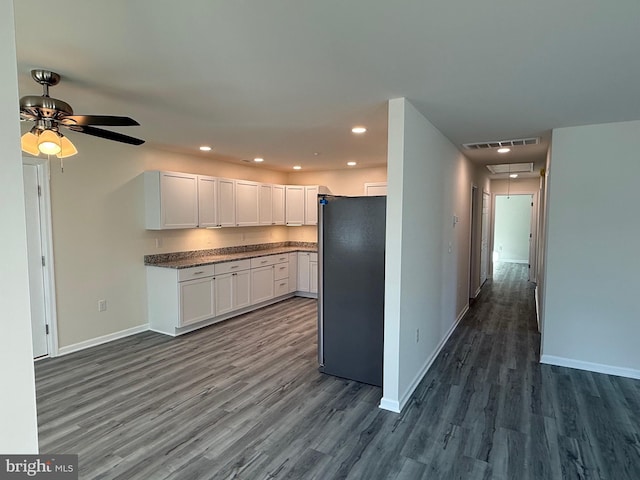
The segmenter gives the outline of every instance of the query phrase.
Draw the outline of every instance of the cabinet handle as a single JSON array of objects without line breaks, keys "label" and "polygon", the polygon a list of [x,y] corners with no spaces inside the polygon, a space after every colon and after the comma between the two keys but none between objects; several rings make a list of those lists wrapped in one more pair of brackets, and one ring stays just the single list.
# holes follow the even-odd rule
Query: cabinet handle
[{"label": "cabinet handle", "polygon": [[284,283],[280,283],[279,287],[280,286],[284,286],[288,284]]},{"label": "cabinet handle", "polygon": [[240,267],[237,265],[233,266],[231,266],[230,269],[236,269]]},{"label": "cabinet handle", "polygon": [[194,275],[199,275],[205,273],[204,271],[197,271],[192,274]]},{"label": "cabinet handle", "polygon": [[282,270],[286,268],[287,267],[282,266],[278,269]]},{"label": "cabinet handle", "polygon": [[269,262],[266,260],[262,260],[261,263],[263,264]]},{"label": "cabinet handle", "polygon": [[237,273],[233,273],[232,276],[237,276]]}]

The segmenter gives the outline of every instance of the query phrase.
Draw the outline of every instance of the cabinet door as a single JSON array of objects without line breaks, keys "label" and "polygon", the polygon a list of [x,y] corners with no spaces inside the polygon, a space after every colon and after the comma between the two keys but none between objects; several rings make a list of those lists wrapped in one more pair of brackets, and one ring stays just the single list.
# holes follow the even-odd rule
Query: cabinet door
[{"label": "cabinet door", "polygon": [[216,316],[225,314],[234,310],[234,301],[233,274],[217,275],[215,282]]},{"label": "cabinet door", "polygon": [[288,292],[291,293],[297,291],[298,261],[298,252],[294,252],[289,254],[289,267],[288,288]]},{"label": "cabinet door", "polygon": [[251,269],[251,303],[255,304],[274,298],[274,266],[267,266],[267,267],[263,267]]},{"label": "cabinet door", "polygon": [[197,175],[169,172],[145,171],[145,183],[146,227],[150,229],[169,229],[192,228],[197,227],[198,219],[197,190]]},{"label": "cabinet door", "polygon": [[310,286],[309,291],[312,293],[318,293],[318,261],[310,261],[309,276],[310,274],[309,281]]},{"label": "cabinet door", "polygon": [[305,190],[304,186],[300,186],[286,185],[286,206],[285,210],[286,222],[287,225],[301,225],[305,223],[305,208],[304,204],[305,198]]},{"label": "cabinet door", "polygon": [[310,254],[305,252],[299,252],[298,257],[298,271],[297,286],[297,290],[303,292],[310,292]]},{"label": "cabinet door", "polygon": [[251,277],[250,270],[245,270],[237,273],[233,273],[234,279],[234,307],[238,309],[246,307],[251,304]]},{"label": "cabinet door", "polygon": [[214,227],[218,225],[217,220],[217,213],[216,209],[217,197],[217,179],[213,177],[202,176],[198,176],[198,227]]},{"label": "cabinet door", "polygon": [[180,326],[183,326],[212,318],[216,315],[215,308],[214,277],[206,277],[199,279],[181,282],[179,283],[180,293]]},{"label": "cabinet door", "polygon": [[217,214],[218,226],[228,227],[232,226],[236,226],[235,203],[235,180],[229,179],[218,178],[217,186],[218,188],[218,195]]},{"label": "cabinet door", "polygon": [[318,194],[319,190],[318,186],[305,186],[305,225],[316,225],[318,216]]},{"label": "cabinet door", "polygon": [[259,212],[259,225],[272,225],[273,221],[273,189],[272,185],[264,184],[259,184],[259,204],[258,208]]},{"label": "cabinet door", "polygon": [[258,207],[258,202],[259,198],[258,191],[259,184],[258,183],[241,180],[236,180],[236,193],[236,226],[255,226],[259,224]]},{"label": "cabinet door", "polygon": [[285,225],[285,187],[282,185],[272,185],[272,225]]}]

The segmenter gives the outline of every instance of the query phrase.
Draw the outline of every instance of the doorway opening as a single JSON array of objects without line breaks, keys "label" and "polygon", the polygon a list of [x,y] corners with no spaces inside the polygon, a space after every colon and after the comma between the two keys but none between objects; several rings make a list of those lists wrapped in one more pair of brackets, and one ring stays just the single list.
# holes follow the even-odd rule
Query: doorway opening
[{"label": "doorway opening", "polygon": [[528,270],[528,280],[535,283],[535,255],[536,251],[535,244],[536,233],[535,204],[535,194],[517,194],[513,195],[494,195],[494,218],[492,263],[494,275],[501,271],[500,265],[512,263],[526,265]]}]

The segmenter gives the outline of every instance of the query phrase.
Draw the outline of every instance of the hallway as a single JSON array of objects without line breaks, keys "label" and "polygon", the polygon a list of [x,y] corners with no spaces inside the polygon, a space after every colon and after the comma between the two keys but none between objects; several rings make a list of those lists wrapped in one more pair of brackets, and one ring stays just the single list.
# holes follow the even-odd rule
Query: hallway
[{"label": "hallway", "polygon": [[41,452],[79,453],[81,479],[297,479],[391,479],[414,480],[472,479],[535,480],[586,479],[637,480],[640,476],[640,381],[538,364],[539,335],[536,328],[532,285],[527,282],[525,265],[502,264],[465,317],[400,415],[378,409],[381,389],[321,374],[317,370],[315,339],[316,301],[298,297],[176,339],[148,332],[77,353],[36,363],[38,414]]}]

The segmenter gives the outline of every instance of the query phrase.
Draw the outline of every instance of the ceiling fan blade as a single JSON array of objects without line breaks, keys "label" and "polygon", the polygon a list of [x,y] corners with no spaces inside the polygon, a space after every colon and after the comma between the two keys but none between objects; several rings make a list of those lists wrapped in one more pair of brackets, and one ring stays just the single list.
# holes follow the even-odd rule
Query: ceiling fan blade
[{"label": "ceiling fan blade", "polygon": [[131,118],[122,116],[89,115],[69,115],[60,119],[60,123],[66,126],[77,125],[87,126],[90,125],[117,126],[137,126],[140,124]]},{"label": "ceiling fan blade", "polygon": [[140,139],[114,132],[89,126],[75,125],[63,125],[73,131],[87,134],[98,137],[133,145],[142,145],[145,141]]}]

